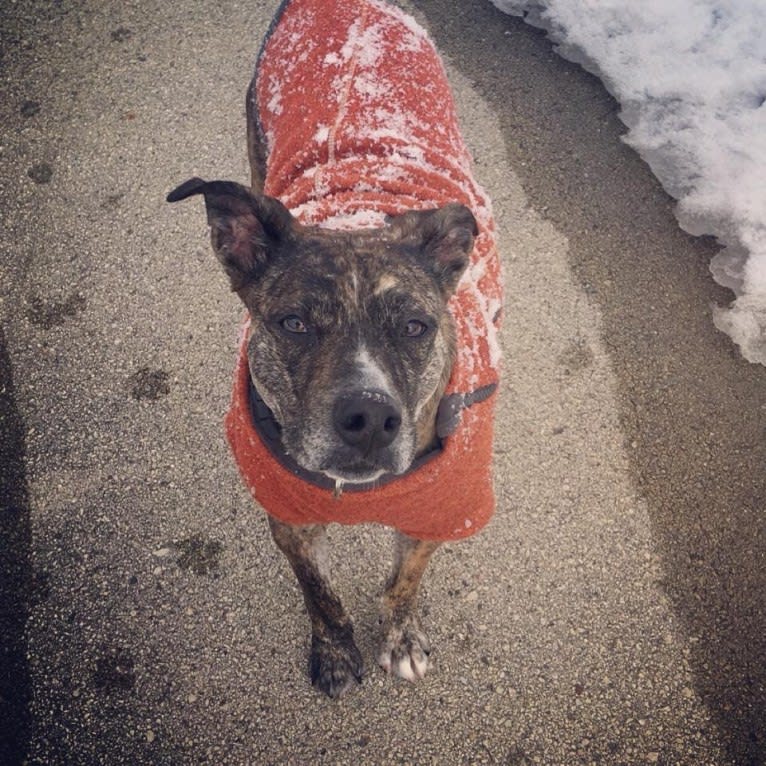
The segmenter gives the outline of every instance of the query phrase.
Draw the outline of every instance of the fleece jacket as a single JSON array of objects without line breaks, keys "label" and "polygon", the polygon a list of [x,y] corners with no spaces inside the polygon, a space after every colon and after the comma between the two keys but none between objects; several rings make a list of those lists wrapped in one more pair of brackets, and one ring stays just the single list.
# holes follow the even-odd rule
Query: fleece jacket
[{"label": "fleece jacket", "polygon": [[226,421],[227,435],[242,477],[257,501],[274,517],[289,524],[381,523],[421,540],[454,540],[473,535],[489,521],[495,507],[491,471],[493,420],[500,355],[498,333],[502,301],[501,276],[489,199],[472,177],[471,160],[458,129],[454,105],[441,60],[424,30],[411,17],[379,0],[289,0],[281,5],[259,56],[251,107],[267,151],[265,193],[280,199],[303,224],[349,229],[383,226],[385,215],[461,202],[473,210],[479,229],[469,264],[449,304],[457,328],[458,354],[438,416],[439,449],[422,459],[406,474],[370,485],[345,485],[341,493],[334,492],[328,480],[312,480],[279,451],[278,440],[265,438],[253,398],[247,360],[247,329],[243,332],[231,406]]}]

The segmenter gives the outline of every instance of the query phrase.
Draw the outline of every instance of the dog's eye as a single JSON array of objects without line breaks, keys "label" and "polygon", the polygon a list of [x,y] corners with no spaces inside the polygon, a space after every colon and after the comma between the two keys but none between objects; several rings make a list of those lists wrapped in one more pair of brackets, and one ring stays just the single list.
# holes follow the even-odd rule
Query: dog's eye
[{"label": "dog's eye", "polygon": [[421,336],[428,330],[428,326],[424,323],[418,320],[411,320],[406,324],[404,335],[410,338],[416,338]]},{"label": "dog's eye", "polygon": [[308,332],[306,325],[301,318],[295,315],[290,315],[279,321],[282,328],[291,333],[300,334]]}]

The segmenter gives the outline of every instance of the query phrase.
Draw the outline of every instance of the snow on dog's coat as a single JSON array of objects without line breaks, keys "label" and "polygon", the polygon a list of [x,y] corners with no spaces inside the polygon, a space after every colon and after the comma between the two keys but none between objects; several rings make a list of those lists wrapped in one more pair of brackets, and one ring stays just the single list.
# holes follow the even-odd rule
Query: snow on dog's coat
[{"label": "snow on dog's coat", "polygon": [[290,524],[378,522],[420,539],[447,540],[471,536],[487,523],[494,509],[491,468],[493,418],[500,354],[497,335],[502,303],[501,278],[489,201],[471,175],[471,161],[458,129],[453,102],[441,61],[423,29],[412,18],[378,0],[350,0],[341,4],[324,0],[288,0],[279,11],[259,57],[252,106],[267,151],[265,193],[280,199],[302,223],[344,230],[382,226],[386,215],[460,202],[471,209],[480,228],[468,266],[449,305],[457,327],[458,355],[439,412],[436,431],[442,438],[442,447],[405,474],[363,489],[348,484],[341,495],[310,481],[279,458],[253,426],[246,333],[241,346],[231,407],[227,419],[227,436],[244,480],[259,503],[275,518]]}]

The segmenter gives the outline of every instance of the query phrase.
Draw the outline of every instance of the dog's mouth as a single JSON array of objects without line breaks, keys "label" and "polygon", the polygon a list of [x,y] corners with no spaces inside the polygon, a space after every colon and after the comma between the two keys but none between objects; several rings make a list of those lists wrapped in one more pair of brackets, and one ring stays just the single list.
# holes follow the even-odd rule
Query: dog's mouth
[{"label": "dog's mouth", "polygon": [[354,463],[342,466],[322,467],[321,472],[333,481],[351,484],[361,484],[373,482],[389,472],[384,469],[371,463],[364,461]]}]

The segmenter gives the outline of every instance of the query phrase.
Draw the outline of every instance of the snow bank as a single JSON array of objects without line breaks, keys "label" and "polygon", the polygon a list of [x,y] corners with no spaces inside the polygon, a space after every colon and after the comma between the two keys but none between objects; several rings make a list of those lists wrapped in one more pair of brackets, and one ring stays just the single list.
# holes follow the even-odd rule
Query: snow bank
[{"label": "snow bank", "polygon": [[730,307],[714,309],[714,324],[731,336],[749,361],[766,364],[766,2],[760,0],[505,0],[491,0],[501,11],[524,16],[527,22],[547,30],[558,46],[559,53],[597,75],[622,106],[621,118],[630,130],[624,140],[640,153],[669,194],[680,201],[675,212],[681,226],[693,235],[712,234],[726,247],[710,263],[715,280],[733,290],[737,297]]}]

